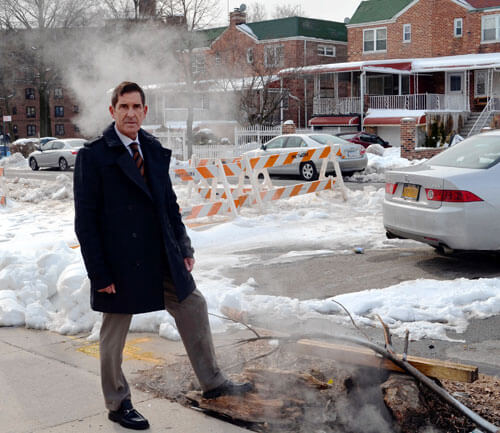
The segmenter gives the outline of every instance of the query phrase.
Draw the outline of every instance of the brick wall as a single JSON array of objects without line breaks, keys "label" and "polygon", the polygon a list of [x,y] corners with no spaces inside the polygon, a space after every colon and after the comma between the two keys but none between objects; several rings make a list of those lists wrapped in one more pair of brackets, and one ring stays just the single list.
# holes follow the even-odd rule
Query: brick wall
[{"label": "brick wall", "polygon": [[416,120],[413,118],[403,118],[400,125],[401,135],[401,157],[406,158],[410,160],[417,159],[429,158],[443,151],[445,148],[416,148],[416,137],[417,131]]},{"label": "brick wall", "polygon": [[[364,27],[354,27],[348,28],[348,61],[408,58],[435,57],[479,53],[500,52],[500,43],[481,43],[481,16],[491,14],[499,14],[500,12],[482,11],[469,11],[450,0],[421,0],[396,19],[395,23],[369,25]],[[382,27],[387,28],[387,51],[378,53],[363,53],[363,29],[377,28]],[[463,18],[463,33],[461,37],[454,37],[454,18]],[[403,42],[403,24],[411,24],[411,42]]]}]

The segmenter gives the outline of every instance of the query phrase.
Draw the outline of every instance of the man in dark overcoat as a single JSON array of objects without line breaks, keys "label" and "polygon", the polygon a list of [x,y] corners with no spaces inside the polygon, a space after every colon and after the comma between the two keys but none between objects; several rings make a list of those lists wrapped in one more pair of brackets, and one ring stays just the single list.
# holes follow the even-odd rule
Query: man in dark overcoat
[{"label": "man in dark overcoat", "polygon": [[147,113],[144,92],[136,83],[123,82],[114,89],[109,110],[114,122],[105,129],[103,135],[86,144],[77,155],[74,174],[75,227],[90,282],[91,307],[103,313],[100,340],[101,382],[109,419],[131,429],[147,429],[150,423],[132,406],[130,389],[121,367],[123,349],[133,314],[166,309],[173,316],[205,398],[215,398],[222,395],[243,394],[251,389],[251,383],[233,383],[223,375],[216,362],[205,299],[197,289],[191,273],[195,262],[193,249],[180,215],[176,197],[168,174],[171,151],[162,147],[157,139],[140,128]]}]

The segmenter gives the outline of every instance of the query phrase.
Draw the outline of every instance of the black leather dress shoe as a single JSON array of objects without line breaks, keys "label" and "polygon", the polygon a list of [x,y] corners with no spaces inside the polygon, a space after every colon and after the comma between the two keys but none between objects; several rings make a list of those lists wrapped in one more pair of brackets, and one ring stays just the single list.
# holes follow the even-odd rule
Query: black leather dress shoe
[{"label": "black leather dress shoe", "polygon": [[240,383],[235,383],[230,380],[226,380],[223,384],[213,389],[203,392],[202,397],[206,399],[213,399],[221,396],[228,395],[242,395],[252,390],[253,386],[250,382]]},{"label": "black leather dress shoe", "polygon": [[109,411],[108,416],[109,419],[120,424],[122,426],[126,428],[137,430],[144,430],[149,428],[149,422],[138,411],[134,409],[130,400],[124,400],[121,404],[120,408],[115,411]]}]

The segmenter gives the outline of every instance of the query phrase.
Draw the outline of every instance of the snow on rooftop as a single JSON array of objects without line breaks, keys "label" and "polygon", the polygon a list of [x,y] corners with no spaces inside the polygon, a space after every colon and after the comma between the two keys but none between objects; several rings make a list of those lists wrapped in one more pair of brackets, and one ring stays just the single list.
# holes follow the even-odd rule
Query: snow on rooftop
[{"label": "snow on rooftop", "polygon": [[246,24],[240,24],[236,26],[237,29],[247,34],[256,40],[258,40],[258,38],[250,27]]},{"label": "snow on rooftop", "polygon": [[[411,67],[410,71],[415,73],[427,71],[437,71],[449,69],[480,69],[496,67],[500,67],[500,53],[485,53],[481,54],[472,54],[453,56],[449,56],[426,58],[416,58],[381,60],[360,61],[352,62],[334,63],[310,66],[303,67],[299,69],[295,68],[288,68],[279,71],[279,75],[301,72],[301,74],[319,72],[337,71],[378,70],[383,71],[385,68],[387,73],[408,73],[408,71],[391,68],[390,65],[400,65],[406,63],[410,63]],[[386,67],[379,65],[388,65]]]}]

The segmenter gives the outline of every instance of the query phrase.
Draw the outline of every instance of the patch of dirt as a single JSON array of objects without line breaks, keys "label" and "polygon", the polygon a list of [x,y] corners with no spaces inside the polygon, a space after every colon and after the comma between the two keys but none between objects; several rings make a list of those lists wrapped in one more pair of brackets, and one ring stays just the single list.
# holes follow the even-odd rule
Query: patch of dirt
[{"label": "patch of dirt", "polygon": [[[198,406],[209,413],[257,432],[276,433],[400,433],[468,433],[476,428],[467,418],[440,400],[437,396],[422,385],[418,385],[424,413],[416,422],[398,422],[386,406],[381,386],[389,378],[389,372],[384,370],[350,367],[331,361],[305,356],[298,357],[286,352],[286,346],[278,347],[269,341],[258,341],[242,345],[219,347],[217,351],[221,367],[233,380],[240,381],[251,380],[256,390],[245,397],[224,397],[214,400],[202,400],[197,381],[186,356],[168,360],[165,364],[141,371],[134,382],[142,390],[187,406]],[[500,379],[480,374],[479,380],[471,384],[443,380],[441,385],[458,400],[493,424],[500,426]],[[256,359],[260,355],[268,354],[274,350],[272,354]]]}]

